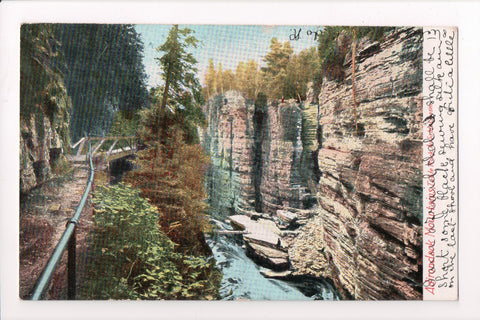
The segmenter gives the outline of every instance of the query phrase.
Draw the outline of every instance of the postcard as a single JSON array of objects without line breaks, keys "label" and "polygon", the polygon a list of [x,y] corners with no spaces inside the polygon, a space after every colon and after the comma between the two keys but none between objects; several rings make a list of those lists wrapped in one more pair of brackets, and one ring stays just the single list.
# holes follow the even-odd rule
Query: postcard
[{"label": "postcard", "polygon": [[457,29],[453,27],[290,25],[215,25],[23,23],[20,29],[20,160],[19,297],[28,300],[454,300],[458,299],[458,222]]}]

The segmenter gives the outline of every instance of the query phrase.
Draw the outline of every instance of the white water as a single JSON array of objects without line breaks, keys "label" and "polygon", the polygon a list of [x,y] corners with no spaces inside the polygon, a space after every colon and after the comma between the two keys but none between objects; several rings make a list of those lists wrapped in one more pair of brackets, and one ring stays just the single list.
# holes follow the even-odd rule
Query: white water
[{"label": "white water", "polygon": [[245,249],[241,247],[241,236],[235,235],[217,235],[216,239],[210,238],[207,241],[213,252],[218,268],[222,271],[223,275],[220,291],[223,300],[236,300],[240,299],[257,300],[338,300],[338,296],[332,286],[326,282],[315,279],[301,279],[294,281],[285,281],[266,278],[260,274],[260,267],[245,255]]}]

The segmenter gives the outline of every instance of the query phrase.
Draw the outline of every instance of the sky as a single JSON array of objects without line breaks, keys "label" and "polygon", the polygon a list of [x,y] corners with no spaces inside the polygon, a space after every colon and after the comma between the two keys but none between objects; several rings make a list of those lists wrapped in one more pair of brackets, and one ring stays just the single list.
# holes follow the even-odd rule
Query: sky
[{"label": "sky", "polygon": [[[228,69],[235,71],[236,67],[240,61],[247,61],[252,59],[263,65],[263,58],[268,51],[271,38],[276,37],[280,42],[290,41],[295,53],[316,45],[315,34],[320,28],[316,26],[273,26],[251,25],[179,25],[179,28],[187,27],[195,31],[194,35],[201,43],[197,49],[191,49],[198,62],[199,77],[200,83],[204,85],[204,79],[209,59],[212,59],[217,69],[220,62],[224,70]],[[140,33],[145,46],[144,63],[148,78],[147,82],[149,87],[161,84],[160,69],[155,59],[164,53],[155,51],[157,47],[164,43],[172,25],[135,25],[136,30]]]}]

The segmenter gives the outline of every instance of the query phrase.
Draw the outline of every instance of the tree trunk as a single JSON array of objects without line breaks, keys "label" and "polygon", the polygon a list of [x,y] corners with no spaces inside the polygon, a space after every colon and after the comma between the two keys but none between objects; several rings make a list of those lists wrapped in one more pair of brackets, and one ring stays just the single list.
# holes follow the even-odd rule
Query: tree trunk
[{"label": "tree trunk", "polygon": [[[167,71],[164,92],[162,100],[161,108],[160,113],[160,120],[161,124],[159,129],[160,135],[160,141],[163,141],[165,136],[165,129],[166,123],[165,112],[170,82],[172,70],[172,66],[174,63],[174,61],[170,61]],[[178,25],[174,25],[175,31],[178,31]],[[178,33],[179,32],[175,32],[175,36],[177,37]],[[171,50],[175,50],[177,48],[171,48]]]},{"label": "tree trunk", "polygon": [[160,113],[160,138],[161,142],[164,139],[166,122],[165,115],[166,104],[168,97],[168,93],[170,81],[171,73],[171,66],[170,64],[167,73],[167,75],[165,85],[163,96]]},{"label": "tree trunk", "polygon": [[354,119],[355,129],[355,133],[358,137],[358,131],[357,118],[356,109],[357,103],[356,105],[355,85],[355,70],[356,50],[356,42],[357,42],[355,29],[353,30],[352,51],[352,87],[353,103]]}]

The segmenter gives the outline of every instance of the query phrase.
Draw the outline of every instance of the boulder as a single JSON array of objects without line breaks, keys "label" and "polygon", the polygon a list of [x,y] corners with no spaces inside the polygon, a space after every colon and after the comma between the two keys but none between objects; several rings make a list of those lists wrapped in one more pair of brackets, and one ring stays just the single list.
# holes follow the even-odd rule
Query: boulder
[{"label": "boulder", "polygon": [[298,217],[297,216],[295,213],[284,210],[277,210],[277,215],[280,219],[283,222],[289,225],[290,225],[296,221]]},{"label": "boulder", "polygon": [[246,249],[247,255],[253,259],[258,263],[263,266],[265,266],[274,270],[285,270],[289,268],[288,253],[269,247],[261,245],[251,242],[246,242]]}]

